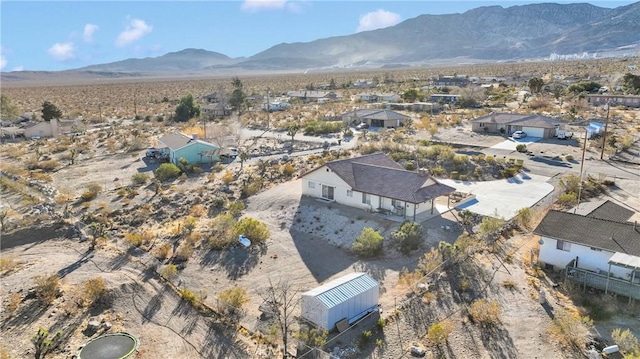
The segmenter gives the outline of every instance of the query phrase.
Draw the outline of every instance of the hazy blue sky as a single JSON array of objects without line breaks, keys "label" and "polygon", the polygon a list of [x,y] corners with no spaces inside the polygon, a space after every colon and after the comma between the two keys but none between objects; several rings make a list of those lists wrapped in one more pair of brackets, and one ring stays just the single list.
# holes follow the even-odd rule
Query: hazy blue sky
[{"label": "hazy blue sky", "polygon": [[404,20],[423,14],[441,14],[460,13],[476,7],[495,5],[506,7],[541,2],[569,3],[574,2],[588,2],[597,6],[612,8],[632,3],[635,1],[540,1],[534,0],[512,1],[321,1],[256,0],[230,1],[23,1],[1,0],[0,5],[0,70],[5,71],[34,70],[62,70],[132,58],[153,57],[187,48],[199,48],[222,53],[231,57],[251,56],[279,43],[306,42],[321,38],[345,35],[394,25]]}]

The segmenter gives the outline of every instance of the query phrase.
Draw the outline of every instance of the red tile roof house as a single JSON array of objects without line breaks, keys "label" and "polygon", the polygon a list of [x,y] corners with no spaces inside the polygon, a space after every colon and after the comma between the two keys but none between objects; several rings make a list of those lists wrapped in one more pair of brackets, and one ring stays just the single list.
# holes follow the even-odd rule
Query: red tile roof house
[{"label": "red tile roof house", "polygon": [[564,270],[565,278],[578,284],[629,297],[629,300],[640,299],[640,225],[626,220],[635,213],[611,202],[605,202],[590,213],[583,215],[553,210],[548,212],[533,233],[540,236],[540,247],[538,263],[548,268]]},{"label": "red tile roof house", "polygon": [[423,172],[408,171],[383,153],[377,153],[359,157],[329,162],[302,175],[302,195],[319,198],[372,212],[376,211],[395,214],[415,221],[419,214],[433,214],[436,197],[447,196],[456,189],[440,183],[436,179]]},{"label": "red tile roof house", "polygon": [[548,117],[536,114],[491,113],[487,115],[473,119],[469,121],[472,125],[472,131],[482,133],[503,133],[510,135],[516,131],[524,131],[529,137],[552,138],[555,136],[556,130],[559,126],[560,122]]}]

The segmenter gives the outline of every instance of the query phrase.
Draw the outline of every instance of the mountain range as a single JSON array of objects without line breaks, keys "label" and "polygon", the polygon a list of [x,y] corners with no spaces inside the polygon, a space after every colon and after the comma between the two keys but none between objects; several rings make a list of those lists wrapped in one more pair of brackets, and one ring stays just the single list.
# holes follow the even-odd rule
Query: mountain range
[{"label": "mountain range", "polygon": [[629,52],[640,52],[640,2],[611,9],[598,7],[590,4],[536,4],[507,7],[495,6],[481,7],[458,14],[436,15],[421,15],[390,27],[343,36],[326,38],[304,43],[282,43],[246,58],[234,58],[215,52],[199,49],[187,49],[152,58],[130,59],[104,64],[93,65],[73,70],[122,76],[165,73],[206,73],[232,69],[250,71],[275,71],[352,68],[401,67],[425,65],[436,62],[486,62],[543,58],[553,53],[568,54],[588,52],[593,53],[625,50]]}]

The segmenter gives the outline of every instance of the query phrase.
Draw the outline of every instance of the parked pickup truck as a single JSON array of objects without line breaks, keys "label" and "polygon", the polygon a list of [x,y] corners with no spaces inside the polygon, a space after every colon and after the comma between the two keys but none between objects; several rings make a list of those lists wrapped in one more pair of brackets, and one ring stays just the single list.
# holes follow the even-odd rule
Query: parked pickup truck
[{"label": "parked pickup truck", "polygon": [[556,132],[555,137],[559,139],[570,139],[573,137],[573,133],[571,132],[566,131],[562,130],[556,130]]}]

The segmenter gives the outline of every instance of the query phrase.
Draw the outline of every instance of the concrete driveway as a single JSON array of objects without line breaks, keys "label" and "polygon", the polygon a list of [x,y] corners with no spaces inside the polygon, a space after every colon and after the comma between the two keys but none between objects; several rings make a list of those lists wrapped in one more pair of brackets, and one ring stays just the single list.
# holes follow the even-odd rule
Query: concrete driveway
[{"label": "concrete driveway", "polygon": [[450,180],[440,180],[441,183],[454,187],[457,191],[476,195],[476,199],[462,206],[457,209],[467,209],[475,213],[485,216],[500,217],[506,220],[513,218],[521,208],[530,207],[534,205],[554,190],[553,186],[547,182],[550,178],[544,176],[525,173],[521,173],[512,178],[492,181],[475,182]]},{"label": "concrete driveway", "polygon": [[515,151],[518,144],[529,145],[540,140],[540,137],[527,137],[520,139],[514,139],[510,137],[506,140],[488,148],[495,149],[499,149],[510,150]]}]

